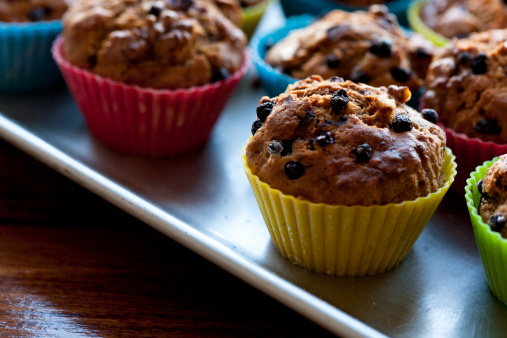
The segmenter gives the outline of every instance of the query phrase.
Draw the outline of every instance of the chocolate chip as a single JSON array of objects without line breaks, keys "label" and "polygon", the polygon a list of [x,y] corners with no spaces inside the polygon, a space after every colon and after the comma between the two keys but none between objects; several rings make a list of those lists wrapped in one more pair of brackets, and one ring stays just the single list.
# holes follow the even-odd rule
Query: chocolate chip
[{"label": "chocolate chip", "polygon": [[215,70],[212,76],[212,82],[217,82],[225,79],[229,77],[230,75],[230,74],[227,68],[223,67],[219,67],[219,68]]},{"label": "chocolate chip", "polygon": [[332,82],[344,82],[344,79],[341,77],[335,76],[333,76],[329,78],[329,81]]},{"label": "chocolate chip", "polygon": [[484,134],[495,135],[499,135],[501,132],[501,128],[502,127],[498,126],[498,122],[497,119],[493,119],[483,118],[476,122],[475,129],[478,133]]},{"label": "chocolate chip", "polygon": [[299,178],[304,175],[305,171],[304,167],[301,163],[293,161],[288,161],[284,166],[284,170],[286,174],[289,179],[294,180]]},{"label": "chocolate chip", "polygon": [[356,83],[367,83],[369,82],[371,78],[369,77],[365,71],[361,70],[358,70],[351,74],[351,81],[355,82]]},{"label": "chocolate chip", "polygon": [[392,53],[392,46],[390,41],[386,39],[379,39],[372,44],[369,50],[369,52],[377,56],[382,57],[390,57]]},{"label": "chocolate chip", "polygon": [[502,215],[496,214],[498,215],[492,215],[489,220],[488,223],[492,231],[497,232],[501,232],[503,229],[506,223],[506,220],[504,216]]},{"label": "chocolate chip", "polygon": [[339,90],[333,93],[331,97],[330,102],[332,109],[334,113],[339,114],[343,109],[347,108],[348,102],[349,102],[349,98],[347,92],[343,89],[339,89]]},{"label": "chocolate chip", "polygon": [[469,53],[467,52],[461,52],[463,53],[459,53],[457,58],[459,63],[464,66],[466,67],[470,66],[471,61],[471,57]]},{"label": "chocolate chip", "polygon": [[487,72],[488,68],[487,61],[487,57],[484,53],[480,53],[471,59],[471,64],[472,72],[475,74],[483,74]]},{"label": "chocolate chip", "polygon": [[372,156],[372,150],[370,145],[366,143],[365,144],[359,145],[353,152],[353,154],[357,157],[357,161],[358,163],[365,162],[369,162]]},{"label": "chocolate chip", "polygon": [[401,67],[395,67],[391,69],[391,74],[394,79],[395,80],[401,83],[405,83],[406,82],[410,79],[412,75],[412,71]]},{"label": "chocolate chip", "polygon": [[274,103],[270,101],[267,101],[257,106],[256,111],[258,119],[264,122],[271,112],[274,106]]},{"label": "chocolate chip", "polygon": [[432,57],[432,53],[423,48],[417,48],[415,52],[415,56],[418,58],[423,59],[427,59]]},{"label": "chocolate chip", "polygon": [[251,129],[252,135],[256,135],[254,134],[262,127],[263,123],[262,121],[258,120],[257,120],[253,122]]},{"label": "chocolate chip", "polygon": [[42,6],[40,6],[32,9],[28,14],[29,19],[34,22],[36,22],[44,20],[50,13],[50,9]]},{"label": "chocolate chip", "polygon": [[156,3],[152,5],[148,11],[148,15],[154,15],[156,17],[160,17],[158,16],[162,13],[163,9],[160,5]]},{"label": "chocolate chip", "polygon": [[421,112],[423,118],[432,123],[437,124],[438,120],[439,117],[437,112],[435,110],[431,109],[423,109]]},{"label": "chocolate chip", "polygon": [[331,132],[330,131],[326,131],[316,137],[315,138],[314,142],[320,146],[320,147],[324,147],[328,145],[333,144],[335,143],[335,139]]},{"label": "chocolate chip", "polygon": [[268,143],[267,149],[269,153],[270,154],[274,156],[280,155],[282,152],[284,148],[283,147],[282,142],[281,142],[277,140],[273,140]]},{"label": "chocolate chip", "polygon": [[397,133],[405,132],[409,131],[413,129],[413,123],[408,116],[407,116],[403,114],[397,114],[393,120],[392,125],[392,127],[393,131]]},{"label": "chocolate chip", "polygon": [[326,63],[327,67],[333,69],[338,68],[340,64],[340,60],[333,54],[328,54],[326,57]]}]

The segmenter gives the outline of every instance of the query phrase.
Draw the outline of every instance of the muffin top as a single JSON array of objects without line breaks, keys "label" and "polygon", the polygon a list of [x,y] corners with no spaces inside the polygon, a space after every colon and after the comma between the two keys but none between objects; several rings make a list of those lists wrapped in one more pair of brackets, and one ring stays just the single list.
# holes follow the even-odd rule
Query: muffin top
[{"label": "muffin top", "polygon": [[268,52],[265,58],[267,63],[274,67],[295,78],[304,78],[311,75],[319,75],[325,78],[337,76],[374,86],[405,85],[415,92],[421,87],[422,81],[433,54],[433,45],[420,36],[415,34],[413,38],[409,38],[398,24],[395,16],[389,13],[387,8],[383,5],[373,5],[368,12],[364,11],[349,12],[338,10],[330,12],[320,20],[316,21],[305,28],[293,31],[284,39],[275,44]]},{"label": "muffin top", "polygon": [[482,196],[479,211],[480,215],[485,223],[489,224],[492,230],[501,233],[502,237],[507,238],[507,226],[505,226],[507,217],[507,155],[502,155],[497,162],[492,165],[487,171],[483,180],[479,181],[477,187]]},{"label": "muffin top", "polygon": [[0,3],[0,21],[5,22],[34,22],[56,20],[60,20],[67,9],[69,4],[73,0],[2,0]]},{"label": "muffin top", "polygon": [[507,142],[507,86],[507,79],[505,75],[507,71],[507,29],[472,33],[469,37],[462,39],[454,39],[446,46],[442,48],[434,58],[429,68],[426,80],[426,91],[423,96],[425,107],[434,109],[439,112],[441,122],[446,126],[466,135],[488,141],[503,143]]},{"label": "muffin top", "polygon": [[407,87],[391,86],[387,88],[358,84],[335,77],[325,81],[319,76],[313,76],[289,86],[287,91],[271,99],[267,97],[262,98],[257,109],[258,120],[252,126],[253,135],[246,148],[247,163],[253,174],[272,188],[277,189],[288,195],[313,202],[340,205],[380,205],[412,200],[438,190],[445,180],[443,172],[446,139],[445,134],[435,123],[439,116],[433,111],[426,110],[423,115],[404,104],[411,96]]},{"label": "muffin top", "polygon": [[[72,6],[64,17],[63,39],[63,55],[66,60],[79,67],[108,78],[128,84],[160,89],[188,88],[194,86],[198,86],[224,79],[239,69],[243,62],[246,38],[243,32],[215,5],[214,0],[80,0]],[[225,0],[216,0],[221,7],[226,8],[235,3]]]},{"label": "muffin top", "polygon": [[446,38],[459,37],[463,37],[473,32],[485,31],[491,29],[496,29],[505,27],[506,19],[502,0],[431,0],[421,8],[421,20],[429,27]]}]

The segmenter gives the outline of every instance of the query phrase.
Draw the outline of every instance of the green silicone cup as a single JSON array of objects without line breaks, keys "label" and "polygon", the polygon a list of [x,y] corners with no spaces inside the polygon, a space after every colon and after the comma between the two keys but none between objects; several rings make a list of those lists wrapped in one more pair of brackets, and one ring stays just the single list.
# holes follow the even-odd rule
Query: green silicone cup
[{"label": "green silicone cup", "polygon": [[467,180],[467,184],[465,188],[465,196],[476,240],[487,277],[488,284],[493,294],[503,303],[507,305],[507,239],[502,238],[500,234],[491,230],[488,224],[484,223],[478,212],[478,208],[480,201],[480,194],[477,189],[476,185],[485,175],[488,168],[499,159],[495,159],[485,162],[482,166],[478,166],[475,171],[471,173],[471,177]]},{"label": "green silicone cup", "polygon": [[449,39],[436,32],[426,25],[422,20],[420,16],[420,12],[423,5],[429,0],[413,0],[408,9],[407,14],[407,18],[410,28],[415,32],[419,33],[438,46],[443,46],[449,43]]}]

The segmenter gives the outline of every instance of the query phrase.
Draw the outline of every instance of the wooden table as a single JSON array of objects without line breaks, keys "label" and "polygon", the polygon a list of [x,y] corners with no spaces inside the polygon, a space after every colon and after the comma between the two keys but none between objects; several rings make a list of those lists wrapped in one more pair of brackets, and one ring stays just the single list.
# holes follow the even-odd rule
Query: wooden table
[{"label": "wooden table", "polygon": [[96,196],[5,142],[0,140],[0,336],[45,337],[125,337],[208,336],[231,337],[245,336],[304,337],[322,337],[331,336],[328,332],[148,226]]}]

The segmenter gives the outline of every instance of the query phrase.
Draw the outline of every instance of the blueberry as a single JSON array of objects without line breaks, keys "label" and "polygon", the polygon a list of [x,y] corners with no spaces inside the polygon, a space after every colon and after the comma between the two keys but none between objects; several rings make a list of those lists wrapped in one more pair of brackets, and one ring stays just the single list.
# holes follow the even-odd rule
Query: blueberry
[{"label": "blueberry", "polygon": [[156,4],[152,5],[148,11],[149,16],[150,15],[154,15],[155,17],[159,17],[159,16],[163,10],[163,8],[159,5]]},{"label": "blueberry", "polygon": [[324,132],[315,138],[315,140],[314,140],[319,146],[324,147],[328,145],[333,144],[335,143],[335,139],[334,137],[330,131],[326,131]]},{"label": "blueberry", "polygon": [[263,123],[262,121],[258,120],[257,120],[253,122],[251,129],[252,135],[256,135],[254,134],[262,127]]},{"label": "blueberry", "polygon": [[189,8],[194,4],[194,0],[166,0],[167,4],[168,2],[170,6],[178,10],[186,11]]},{"label": "blueberry", "polygon": [[294,180],[299,178],[304,175],[305,171],[304,167],[301,163],[293,161],[288,161],[284,166],[284,170],[286,174],[289,179]]},{"label": "blueberry", "polygon": [[329,81],[332,82],[344,82],[344,79],[341,77],[335,76],[333,76],[329,78]]},{"label": "blueberry", "polygon": [[229,77],[230,75],[230,74],[227,68],[223,67],[219,67],[219,68],[215,70],[212,76],[212,82],[217,82],[225,79]]},{"label": "blueberry", "polygon": [[483,74],[487,72],[488,68],[487,61],[487,57],[484,53],[480,53],[471,59],[471,64],[472,72],[475,74]]},{"label": "blueberry", "polygon": [[498,122],[497,119],[493,119],[483,118],[476,122],[475,129],[475,131],[482,134],[499,135],[501,132],[501,128],[502,127],[498,126]]},{"label": "blueberry", "polygon": [[264,122],[271,112],[274,106],[274,103],[270,101],[266,101],[261,104],[256,108],[257,116],[262,122]]},{"label": "blueberry", "polygon": [[467,52],[463,52],[459,54],[458,55],[458,62],[462,65],[466,67],[470,66],[471,58],[470,54]]},{"label": "blueberry", "polygon": [[351,74],[351,81],[352,81],[356,83],[368,83],[371,79],[365,71],[361,70],[358,70]]},{"label": "blueberry", "polygon": [[359,145],[353,152],[357,157],[357,159],[358,163],[365,162],[369,162],[372,156],[372,150],[370,145],[366,143],[365,144]]},{"label": "blueberry", "polygon": [[501,232],[503,229],[506,223],[506,220],[504,216],[502,215],[497,214],[490,217],[488,223],[490,226],[492,231],[497,232]]},{"label": "blueberry", "polygon": [[481,179],[476,185],[477,188],[479,193],[482,195],[483,195],[483,179]]},{"label": "blueberry", "polygon": [[369,50],[369,52],[377,56],[382,57],[390,57],[392,53],[392,46],[390,41],[386,39],[379,39],[372,44]]},{"label": "blueberry", "polygon": [[269,153],[270,154],[274,156],[280,155],[282,153],[283,149],[283,147],[282,142],[281,142],[277,140],[273,140],[268,143],[267,149]]},{"label": "blueberry", "polygon": [[428,59],[432,57],[432,54],[425,49],[423,48],[417,48],[415,52],[415,56],[418,58],[423,59]]},{"label": "blueberry", "polygon": [[406,82],[410,79],[412,75],[412,71],[401,67],[395,67],[391,69],[391,74],[394,79],[395,80],[401,83],[405,83]]},{"label": "blueberry", "polygon": [[393,131],[397,133],[405,132],[409,131],[413,129],[413,123],[408,116],[407,116],[403,114],[397,114],[393,120],[392,125],[392,127]]},{"label": "blueberry", "polygon": [[338,68],[340,64],[340,60],[333,54],[328,54],[326,57],[326,64],[328,68],[333,69]]},{"label": "blueberry", "polygon": [[330,100],[330,103],[334,113],[339,114],[343,109],[347,108],[348,102],[349,102],[349,98],[347,92],[343,89],[339,89],[339,90],[333,93]]},{"label": "blueberry", "polygon": [[421,112],[423,118],[430,122],[435,124],[438,122],[438,118],[439,118],[438,114],[435,110],[431,109],[423,109]]},{"label": "blueberry", "polygon": [[29,19],[34,22],[42,21],[43,20],[50,14],[50,10],[47,8],[40,6],[32,9],[28,14]]}]

